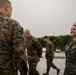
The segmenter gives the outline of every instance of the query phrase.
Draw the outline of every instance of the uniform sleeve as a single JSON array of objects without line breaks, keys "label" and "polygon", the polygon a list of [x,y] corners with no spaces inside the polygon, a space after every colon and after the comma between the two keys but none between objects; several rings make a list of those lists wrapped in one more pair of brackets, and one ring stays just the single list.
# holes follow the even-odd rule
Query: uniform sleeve
[{"label": "uniform sleeve", "polygon": [[18,22],[14,22],[12,28],[12,46],[14,53],[16,56],[20,56],[20,55],[24,54],[25,49],[24,44],[23,33],[23,29]]},{"label": "uniform sleeve", "polygon": [[73,57],[69,59],[73,60],[74,61],[71,61],[75,63],[76,61],[76,48],[73,48],[70,53],[70,57]]},{"label": "uniform sleeve", "polygon": [[37,50],[38,56],[41,57],[42,55],[42,47],[38,39],[35,39],[35,46]]},{"label": "uniform sleeve", "polygon": [[52,52],[52,44],[48,43],[47,42],[46,49],[46,54],[50,54],[48,53]]}]

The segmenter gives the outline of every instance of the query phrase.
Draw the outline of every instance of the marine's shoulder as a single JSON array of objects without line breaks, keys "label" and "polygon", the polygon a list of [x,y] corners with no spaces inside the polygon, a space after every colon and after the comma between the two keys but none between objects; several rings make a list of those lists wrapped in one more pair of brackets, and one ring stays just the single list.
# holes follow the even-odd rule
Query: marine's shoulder
[{"label": "marine's shoulder", "polygon": [[21,27],[19,22],[9,17],[2,13],[1,15],[0,13],[0,23],[4,24],[15,27],[21,28],[23,27]]},{"label": "marine's shoulder", "polygon": [[53,42],[49,41],[46,43],[51,45],[52,43]]},{"label": "marine's shoulder", "polygon": [[32,36],[32,40],[34,40],[34,42],[38,42],[38,38],[34,36]]},{"label": "marine's shoulder", "polygon": [[10,22],[11,20],[13,24],[20,26],[20,23],[18,21],[11,18],[10,17]]},{"label": "marine's shoulder", "polygon": [[18,25],[20,26],[19,22],[11,18],[7,17],[1,17],[1,20],[2,18],[4,22],[7,22],[12,24],[10,25],[15,25],[13,24]]},{"label": "marine's shoulder", "polygon": [[11,18],[10,21],[12,22],[12,26],[16,28],[21,29],[22,28],[23,29],[19,22],[18,21]]},{"label": "marine's shoulder", "polygon": [[33,39],[38,39],[34,36],[32,36]]}]

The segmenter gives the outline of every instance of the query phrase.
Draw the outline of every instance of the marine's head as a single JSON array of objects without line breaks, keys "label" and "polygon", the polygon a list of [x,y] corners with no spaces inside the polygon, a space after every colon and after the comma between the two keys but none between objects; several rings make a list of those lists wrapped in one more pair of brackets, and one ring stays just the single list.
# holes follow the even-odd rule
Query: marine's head
[{"label": "marine's head", "polygon": [[49,39],[48,36],[44,36],[43,39],[45,42],[48,42]]},{"label": "marine's head", "polygon": [[0,12],[5,14],[6,16],[11,17],[12,13],[12,9],[11,2],[8,0],[0,0]]},{"label": "marine's head", "polygon": [[31,36],[30,30],[26,29],[25,28],[24,34],[25,38],[30,38]]},{"label": "marine's head", "polygon": [[76,21],[71,28],[71,32],[70,32],[72,37],[76,37]]}]

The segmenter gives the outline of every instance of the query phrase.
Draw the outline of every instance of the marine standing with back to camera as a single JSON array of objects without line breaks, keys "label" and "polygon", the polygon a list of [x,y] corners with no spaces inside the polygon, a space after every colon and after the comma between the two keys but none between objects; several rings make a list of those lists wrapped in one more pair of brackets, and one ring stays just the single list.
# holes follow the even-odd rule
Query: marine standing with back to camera
[{"label": "marine standing with back to camera", "polygon": [[[25,63],[22,61],[26,59],[25,56],[24,51],[25,49],[24,44],[23,33],[23,29],[18,22],[10,18],[12,14],[12,9],[11,2],[8,0],[0,0],[0,75],[17,75],[17,70],[20,70],[21,74],[21,75],[26,75],[25,72],[26,74],[26,70],[25,69],[23,64],[25,64]],[[16,62],[18,64],[15,64],[15,59],[17,60],[17,59],[21,62]],[[22,63],[23,63],[22,65],[21,63]],[[20,59],[22,60],[19,60]],[[25,74],[22,74],[23,73]]]},{"label": "marine standing with back to camera", "polygon": [[65,47],[66,62],[65,65],[64,75],[76,75],[76,21],[71,28],[71,32],[70,32],[73,39],[71,40],[73,41],[68,42],[66,46]]}]

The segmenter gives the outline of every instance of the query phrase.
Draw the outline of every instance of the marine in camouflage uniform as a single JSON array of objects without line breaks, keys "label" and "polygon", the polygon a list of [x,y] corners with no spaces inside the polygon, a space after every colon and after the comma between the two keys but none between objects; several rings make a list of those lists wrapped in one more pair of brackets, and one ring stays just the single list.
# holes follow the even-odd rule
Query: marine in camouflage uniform
[{"label": "marine in camouflage uniform", "polygon": [[37,65],[40,60],[40,58],[42,54],[42,48],[38,40],[36,40],[38,39],[31,35],[31,34],[29,30],[25,30],[25,42],[27,50],[27,56],[29,67],[29,75],[40,75],[36,68],[37,68]]},{"label": "marine in camouflage uniform", "polygon": [[61,69],[57,68],[53,62],[54,54],[54,50],[52,42],[50,41],[49,40],[47,36],[44,36],[44,40],[46,43],[46,51],[45,58],[46,56],[47,66],[46,73],[42,74],[45,75],[49,75],[50,67],[52,67],[52,68],[57,70],[57,75],[59,74],[60,70]]},{"label": "marine in camouflage uniform", "polygon": [[[11,13],[12,9],[11,4],[8,0],[0,0],[0,75],[16,75],[16,70],[17,70],[14,62],[15,58],[23,59],[24,60],[25,60],[24,51],[25,50],[24,45],[24,40],[22,36],[23,36],[23,29],[18,22],[10,18],[11,17]],[[15,57],[14,56],[14,55],[18,55]]]},{"label": "marine in camouflage uniform", "polygon": [[76,75],[76,22],[75,22],[71,29],[71,35],[73,38],[73,40],[68,43],[65,47],[65,49],[66,61],[65,66],[64,75]]}]

